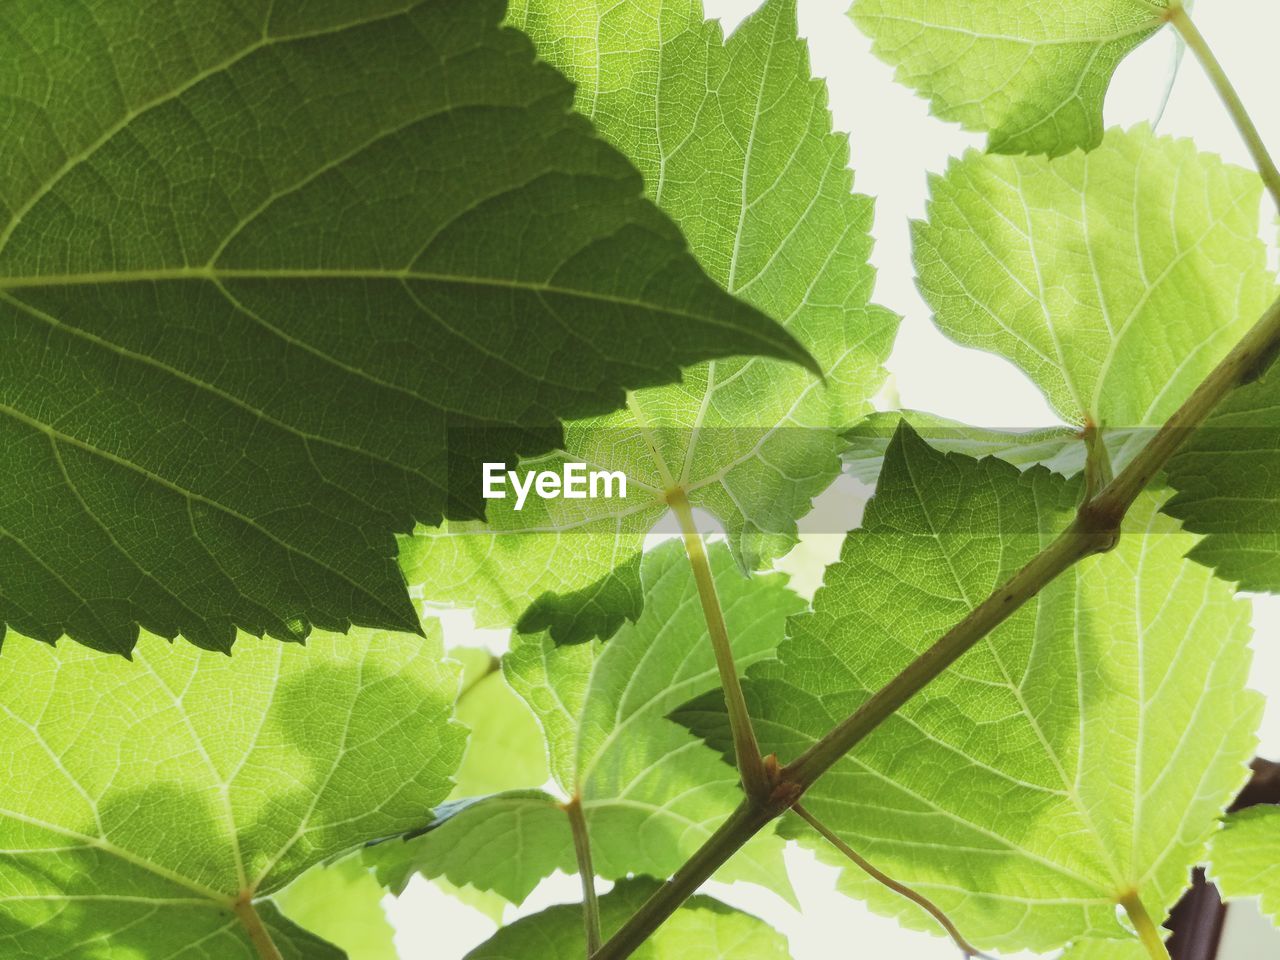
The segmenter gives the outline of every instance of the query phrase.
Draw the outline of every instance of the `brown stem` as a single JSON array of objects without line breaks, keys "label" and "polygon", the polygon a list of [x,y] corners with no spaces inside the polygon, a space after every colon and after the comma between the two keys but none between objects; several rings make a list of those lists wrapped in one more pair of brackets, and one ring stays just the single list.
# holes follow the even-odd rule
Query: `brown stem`
[{"label": "brown stem", "polygon": [[[1280,351],[1280,301],[1271,307],[1119,475],[1082,506],[1071,526],[1009,581],[845,720],[774,777],[761,772],[772,799],[748,790],[748,799],[669,882],[657,891],[592,960],[624,960],[747,840],[788,806],[772,801],[774,796],[797,802],[805,790],[870,732],[1053,579],[1086,556],[1113,548],[1125,513],[1160,470],[1231,391],[1260,377]],[[1235,89],[1178,0],[1172,0],[1167,17],[1202,63],[1254,156],[1263,179],[1280,207],[1280,175]],[[726,689],[731,719],[736,709],[750,724],[735,673]],[[735,729],[735,745],[743,755]]]}]

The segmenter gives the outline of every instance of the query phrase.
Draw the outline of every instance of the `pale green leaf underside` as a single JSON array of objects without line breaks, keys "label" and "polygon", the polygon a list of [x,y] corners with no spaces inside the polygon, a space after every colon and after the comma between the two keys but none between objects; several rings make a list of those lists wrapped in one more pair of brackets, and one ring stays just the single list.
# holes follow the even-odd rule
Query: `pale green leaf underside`
[{"label": "pale green leaf underside", "polygon": [[1224,829],[1214,837],[1210,854],[1210,876],[1226,899],[1259,897],[1262,912],[1280,925],[1280,806],[1264,805],[1247,808],[1226,817]]},{"label": "pale green leaf underside", "polygon": [[[597,875],[614,880],[635,873],[669,877],[711,834],[742,797],[735,769],[666,715],[678,705],[719,686],[718,674],[692,575],[680,544],[671,542],[644,556],[645,608],[637,623],[624,625],[608,644],[557,645],[548,635],[519,637],[505,661],[505,676],[538,716],[547,739],[552,774],[566,796],[579,795],[588,825]],[[494,891],[518,903],[554,869],[576,870],[568,819],[555,799],[539,791],[513,791],[446,807],[429,832],[402,845],[384,843],[368,852],[386,883],[401,885],[409,869]],[[785,618],[804,607],[779,574],[746,579],[737,569],[726,547],[720,544],[710,551],[718,590],[740,666],[771,656],[781,636]],[[750,843],[721,873],[728,879],[744,879],[791,894],[780,862],[781,842],[769,833]]]},{"label": "pale green leaf underside", "polygon": [[897,68],[896,78],[930,100],[934,114],[973,130],[987,131],[992,152],[1061,155],[1078,147],[1091,149],[1103,139],[1103,100],[1118,63],[1161,27],[1165,0],[856,0],[850,14],[872,41],[874,54]]},{"label": "pale green leaf underside", "polygon": [[[806,805],[880,869],[932,898],[973,942],[996,949],[1051,950],[1083,936],[1122,937],[1115,906],[1120,895],[1136,889],[1152,915],[1162,919],[1181,893],[1221,811],[1245,779],[1261,702],[1247,689],[1249,609],[1207,571],[1182,559],[1196,538],[1180,532],[1149,494],[1134,507],[1119,548],[1065,573],[891,718],[806,794]],[[777,658],[751,670],[748,691],[764,749],[792,758],[889,680],[908,660],[970,611],[1071,520],[1080,487],[1037,467],[1021,473],[1008,464],[934,452],[905,427],[892,447],[862,529],[850,534],[840,562],[829,570],[811,614],[792,619]],[[874,906],[913,917],[906,905],[878,888],[867,893]]]},{"label": "pale green leaf underside", "polygon": [[[795,0],[770,0],[725,41],[719,23],[705,21],[701,0],[584,0],[515,0],[509,20],[532,35],[541,55],[578,83],[577,108],[592,118],[599,132],[641,168],[649,196],[683,228],[698,261],[725,289],[781,321],[823,366],[826,384],[774,361],[718,361],[689,370],[680,385],[634,392],[625,411],[568,425],[564,458],[625,471],[630,479],[630,499],[510,510],[510,500],[490,503],[491,529],[540,532],[536,535],[446,537],[430,532],[402,547],[409,582],[426,582],[428,597],[477,607],[480,621],[533,631],[548,628],[563,642],[609,635],[641,609],[637,561],[643,535],[667,509],[663,491],[676,485],[721,521],[744,568],[763,567],[793,544],[796,521],[839,472],[837,430],[870,411],[898,318],[871,303],[871,202],[851,192],[847,139],[832,132],[823,84],[811,77],[806,45],[797,37]],[[433,589],[443,576],[447,590]]]},{"label": "pale green leaf underside", "polygon": [[348,636],[315,633],[306,647],[241,636],[235,659],[143,635],[132,663],[67,643],[54,648],[15,636],[5,648],[0,700],[0,835],[6,864],[0,884],[0,936],[6,957],[40,960],[66,956],[120,960],[242,960],[256,956],[229,908],[239,895],[268,896],[317,863],[374,838],[403,832],[446,795],[463,750],[464,730],[450,721],[458,668],[443,662],[440,638],[357,631]]},{"label": "pale green leaf underside", "polygon": [[544,785],[549,777],[544,738],[536,720],[526,704],[513,692],[499,671],[495,670],[477,682],[458,699],[456,718],[469,728],[467,751],[455,777],[454,798],[472,797],[517,788]]},{"label": "pale green leaf underside", "polygon": [[[944,939],[949,936],[935,919],[923,909],[888,890],[857,867],[796,817],[784,824],[781,832],[811,849],[819,861],[836,868],[839,872],[835,887],[845,895],[872,904],[877,911],[895,916],[904,927]],[[1150,956],[1143,945],[1130,935],[1120,939],[1089,938],[1077,941],[1065,950],[1056,960],[1150,960]]]},{"label": "pale green leaf underside", "polygon": [[[521,903],[543,877],[557,866],[572,871],[575,861],[566,818],[552,797],[537,789],[550,779],[544,735],[528,705],[514,692],[497,669],[474,680],[459,698],[454,716],[469,728],[466,754],[456,774],[452,802],[437,809],[436,820],[423,835],[404,842],[390,841],[369,847],[363,852],[364,862],[375,868],[380,882],[399,896],[416,872],[440,882],[447,891],[488,911],[502,902],[491,891],[512,902]],[[451,656],[466,656],[473,651],[453,650]],[[436,831],[457,818],[447,831]],[[512,836],[520,838],[518,844],[509,844]],[[501,849],[499,857],[486,855]]]},{"label": "pale green leaf underside", "polygon": [[[398,895],[416,872],[440,881],[455,895],[487,898],[492,890],[510,902],[520,903],[547,873],[559,866],[572,871],[575,861],[566,819],[553,798],[538,789],[550,779],[544,735],[528,706],[509,686],[499,670],[476,680],[460,697],[454,715],[469,728],[467,749],[456,775],[451,802],[436,810],[436,820],[423,835],[401,843],[391,841],[368,848],[363,855],[366,863],[376,868],[379,881]],[[519,838],[518,845],[502,844],[512,838],[504,832]],[[485,856],[500,848],[502,856]],[[446,824],[452,824],[448,831],[437,831]]]},{"label": "pale green leaf underside", "polygon": [[0,396],[0,442],[7,456],[0,506],[0,623],[49,642],[63,634],[101,649],[128,651],[142,627],[212,648],[228,648],[237,629],[287,638],[356,624],[410,630],[417,624],[395,562],[394,533],[443,518],[480,516],[479,462],[541,451],[560,443],[559,418],[599,414],[622,405],[626,389],[674,381],[682,364],[756,352],[810,362],[791,336],[758,311],[730,298],[697,267],[676,227],[645,198],[637,171],[569,110],[573,90],[516,31],[500,28],[503,0],[355,0],[345,3],[134,4],[13,0],[0,15]]},{"label": "pale green leaf underside", "polygon": [[272,898],[275,904],[288,919],[339,948],[348,960],[400,960],[394,944],[394,930],[382,907],[383,887],[358,858],[349,857],[331,865],[316,865]]},{"label": "pale green leaf underside", "polygon": [[422,835],[403,841],[392,840],[369,848],[363,853],[364,861],[375,869],[379,881],[397,895],[405,889],[415,872],[431,879],[444,878],[454,886],[495,893],[513,904],[521,904],[545,877],[558,869],[570,874],[578,871],[568,817],[556,798],[540,790],[513,790],[449,803],[436,810],[437,818]]},{"label": "pale green leaf underside", "polygon": [[[685,903],[657,932],[631,955],[636,960],[686,960],[695,954],[698,960],[787,960],[790,955],[786,939],[759,919],[704,896],[695,896]],[[466,960],[569,960],[585,955],[585,939],[581,907],[565,904],[517,921],[468,954]],[[600,900],[601,928],[606,937],[623,924],[655,889],[657,884],[647,878],[624,881]],[[696,954],[689,951],[696,945]]]},{"label": "pale green leaf underside", "polygon": [[1213,568],[1223,579],[1237,583],[1242,590],[1280,593],[1280,367],[1272,367],[1264,381],[1241,388],[1228,397],[1169,463],[1169,479],[1177,494],[1166,506],[1166,511],[1182,520],[1188,529],[1206,535],[1190,554],[1192,558]]},{"label": "pale green leaf underside", "polygon": [[1143,125],[1129,131],[1111,130],[1097,150],[1050,160],[1040,157],[1001,157],[970,152],[932,182],[927,219],[914,225],[915,259],[921,288],[943,333],[962,344],[994,352],[1015,362],[1044,392],[1055,409],[1068,423],[1092,422],[1113,428],[1162,424],[1275,298],[1275,281],[1266,268],[1266,249],[1259,237],[1260,178],[1196,150],[1191,142],[1156,137]]},{"label": "pale green leaf underside", "polygon": [[[1066,426],[1014,431],[975,427],[926,412],[903,410],[873,413],[843,435],[849,444],[843,455],[846,472],[865,483],[874,484],[882,468],[885,455],[900,422],[907,422],[935,451],[960,453],[974,458],[995,457],[1022,469],[1040,464],[1064,477],[1073,477],[1083,472],[1086,465],[1086,448],[1080,431]],[[1113,469],[1120,471],[1153,435],[1153,429],[1134,428],[1103,431],[1103,437]]]},{"label": "pale green leaf underside", "polygon": [[1150,954],[1142,944],[1135,939],[1120,940],[1091,938],[1078,941],[1062,953],[1060,960],[1150,960]]}]

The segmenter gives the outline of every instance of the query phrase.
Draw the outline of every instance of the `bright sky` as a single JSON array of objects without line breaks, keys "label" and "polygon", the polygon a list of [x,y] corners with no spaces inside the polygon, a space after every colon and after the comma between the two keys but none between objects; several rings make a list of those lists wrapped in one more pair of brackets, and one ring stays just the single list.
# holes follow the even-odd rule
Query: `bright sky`
[{"label": "bright sky", "polygon": [[[1010,364],[991,355],[956,347],[932,326],[927,309],[914,289],[907,221],[924,213],[926,171],[942,171],[948,158],[983,140],[928,116],[926,104],[892,81],[891,69],[870,56],[869,43],[843,14],[849,0],[800,0],[801,31],[810,41],[815,73],[828,78],[836,128],[850,132],[856,190],[877,197],[875,265],[880,269],[876,300],[906,317],[890,365],[903,406],[933,411],[973,424],[997,427],[1035,427],[1057,422],[1035,387]],[[899,957],[911,960],[955,960],[957,953],[948,942],[909,932],[832,892],[834,873],[801,851],[790,851],[788,861],[804,912],[802,916],[774,895],[749,886],[711,884],[707,891],[767,919],[790,937],[794,960],[833,960],[845,957]],[[1196,11],[1197,21],[1234,80],[1266,140],[1280,150],[1280,104],[1275,95],[1275,38],[1280,36],[1280,4],[1272,0],[1213,0]],[[494,932],[491,920],[418,879],[399,901],[387,899],[402,957],[458,960]],[[1187,58],[1178,78],[1159,132],[1194,137],[1200,147],[1247,166],[1250,158],[1196,63]],[[1107,123],[1121,126],[1152,119],[1162,95],[1172,56],[1172,36],[1163,36],[1143,47],[1121,67],[1107,104]],[[1270,697],[1261,753],[1280,758],[1280,597],[1256,600],[1254,686]],[[581,899],[577,879],[557,875],[544,884],[520,909],[508,908],[507,920],[541,910],[548,904]],[[1263,955],[1246,921],[1233,918],[1222,960],[1242,960]],[[447,641],[504,648],[503,635],[470,630],[465,616],[446,617]],[[707,0],[708,12],[732,26],[756,7],[756,0]],[[836,537],[813,543],[815,553],[833,555]],[[1275,210],[1267,210],[1263,221],[1273,225]],[[1274,229],[1269,237],[1275,266]],[[853,497],[847,488],[832,496]]]}]

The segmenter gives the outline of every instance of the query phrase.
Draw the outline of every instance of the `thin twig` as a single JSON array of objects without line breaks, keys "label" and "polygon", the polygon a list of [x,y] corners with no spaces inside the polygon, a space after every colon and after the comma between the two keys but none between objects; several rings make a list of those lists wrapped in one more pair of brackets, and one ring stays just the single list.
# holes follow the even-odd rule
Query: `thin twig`
[{"label": "thin twig", "polygon": [[575,794],[574,798],[561,806],[569,820],[583,893],[583,915],[588,959],[600,949],[602,941],[598,899],[595,887],[595,873],[592,860],[589,835],[579,796]]},{"label": "thin twig", "polygon": [[1223,102],[1248,147],[1260,174],[1278,208],[1280,208],[1280,173],[1237,91],[1183,4],[1177,0],[1172,0],[1165,17],[1182,38],[1202,66]]},{"label": "thin twig", "polygon": [[792,811],[802,818],[837,850],[849,859],[859,868],[879,883],[919,906],[935,919],[966,958],[977,958],[981,960],[993,960],[988,955],[983,953],[969,943],[942,910],[928,898],[885,874],[864,858],[800,803],[792,805]]},{"label": "thin twig", "polygon": [[726,702],[738,769],[744,789],[748,796],[763,800],[771,789],[738,675],[731,643],[716,589],[714,577],[702,537],[697,529],[689,502],[683,489],[677,486],[668,491],[667,499],[680,524],[686,550],[693,572],[716,661]]}]

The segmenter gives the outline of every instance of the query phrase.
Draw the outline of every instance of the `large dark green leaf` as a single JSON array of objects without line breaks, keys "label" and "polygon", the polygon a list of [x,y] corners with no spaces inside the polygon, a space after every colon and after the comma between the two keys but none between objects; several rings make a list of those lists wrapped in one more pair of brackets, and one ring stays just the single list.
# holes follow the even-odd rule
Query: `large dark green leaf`
[{"label": "large dark green leaf", "polygon": [[793,338],[760,313],[730,298],[700,271],[675,226],[642,196],[641,176],[569,109],[573,90],[515,30],[500,28],[503,0],[177,2],[169,4],[11,0],[0,12],[0,434],[7,461],[0,502],[0,621],[45,641],[63,634],[105,650],[130,651],[139,626],[215,649],[230,646],[236,628],[287,637],[355,623],[413,629],[417,624],[395,564],[394,531],[480,513],[479,459],[510,460],[560,444],[559,418],[601,414],[624,403],[624,390],[673,381],[684,363],[753,352],[808,362]]}]

